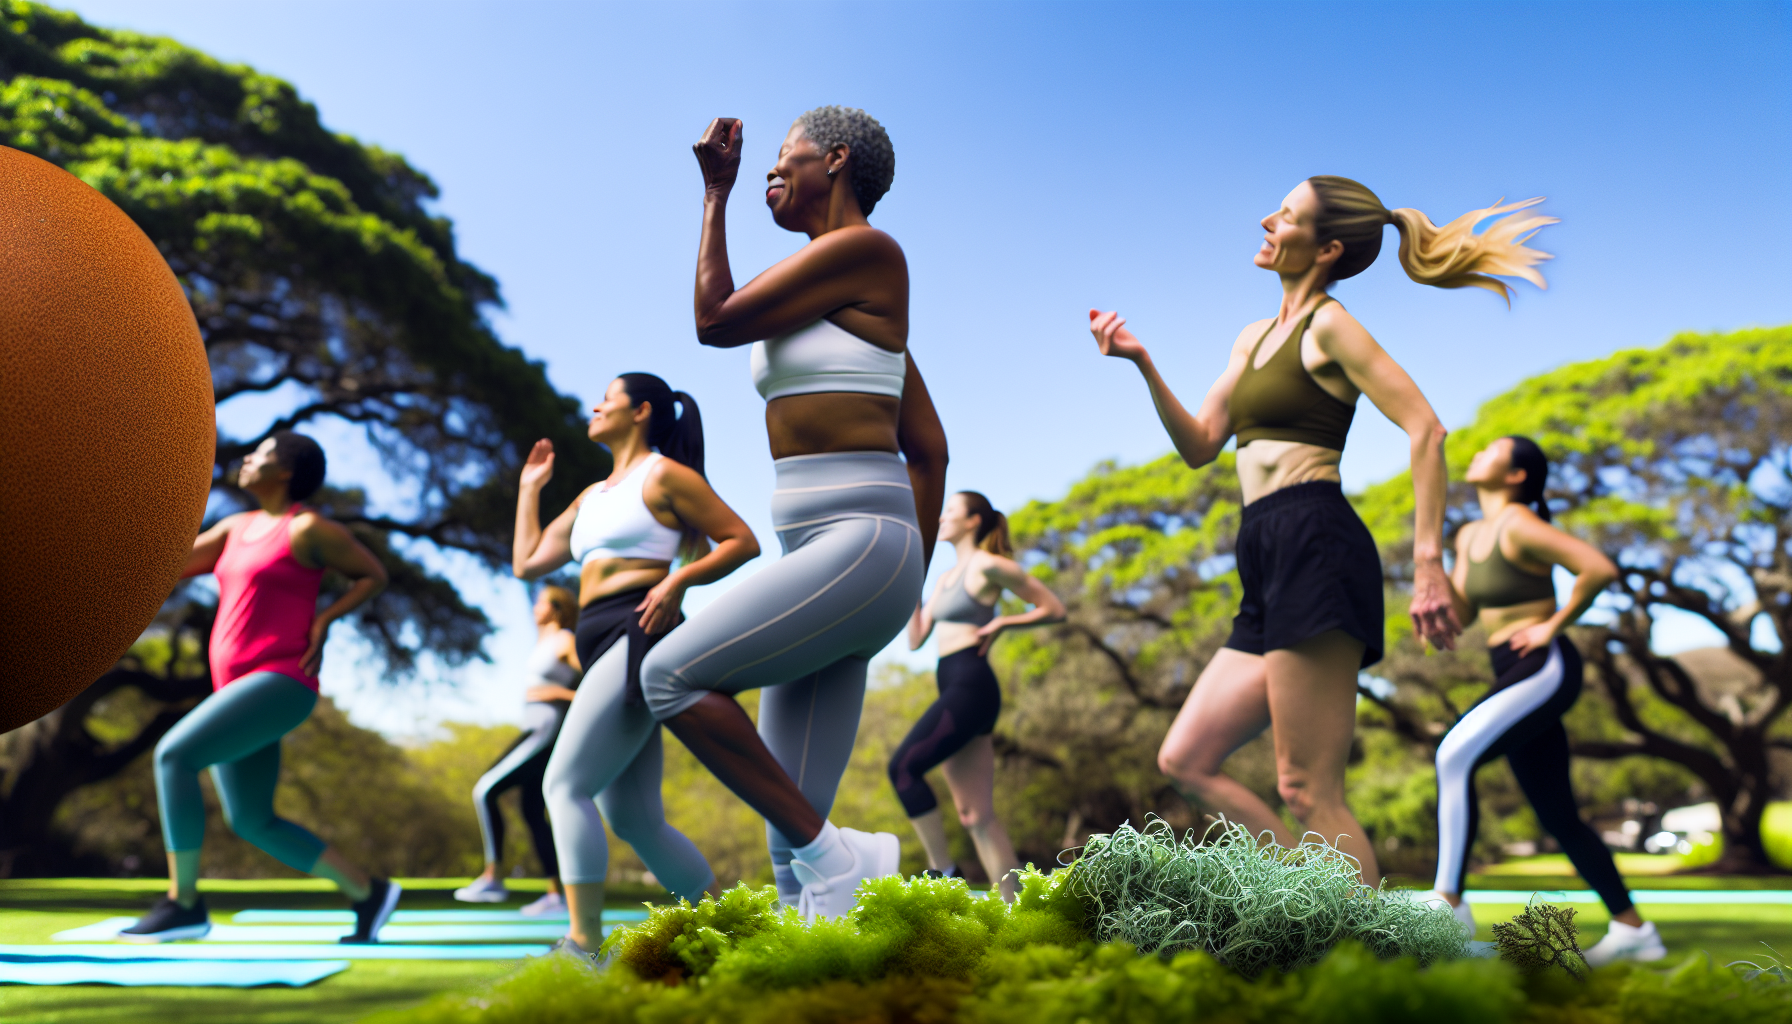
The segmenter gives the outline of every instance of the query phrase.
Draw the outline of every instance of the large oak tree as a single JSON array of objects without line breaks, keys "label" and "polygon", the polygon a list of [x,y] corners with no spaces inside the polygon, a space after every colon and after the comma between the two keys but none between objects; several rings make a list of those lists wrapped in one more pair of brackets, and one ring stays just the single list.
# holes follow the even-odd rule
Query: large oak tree
[{"label": "large oak tree", "polygon": [[[211,519],[250,506],[233,485],[234,465],[271,432],[338,422],[360,431],[404,500],[395,508],[370,508],[362,490],[337,480],[316,499],[329,515],[348,524],[386,563],[393,585],[352,620],[394,679],[406,676],[424,650],[453,665],[479,656],[490,623],[421,558],[428,550],[462,552],[494,568],[508,562],[516,472],[529,445],[542,436],[554,439],[564,464],[544,503],[551,514],[566,505],[578,485],[608,471],[607,456],[585,440],[578,402],[553,390],[541,366],[498,341],[482,311],[500,303],[496,281],[457,256],[452,225],[426,205],[439,194],[430,179],[399,156],[327,129],[291,84],[244,66],[224,64],[171,40],[92,27],[71,14],[35,4],[0,0],[0,142],[57,163],[99,190],[132,217],[156,243],[187,291],[206,343],[218,402],[276,392],[286,408],[243,435],[218,437]],[[211,687],[202,656],[213,610],[205,591],[183,587],[159,619],[161,658],[139,651],[62,709],[0,740],[0,875],[68,869],[67,849],[50,828],[55,811],[68,792],[112,775],[145,752]],[[137,726],[125,732],[96,726],[96,713],[128,705]]]}]

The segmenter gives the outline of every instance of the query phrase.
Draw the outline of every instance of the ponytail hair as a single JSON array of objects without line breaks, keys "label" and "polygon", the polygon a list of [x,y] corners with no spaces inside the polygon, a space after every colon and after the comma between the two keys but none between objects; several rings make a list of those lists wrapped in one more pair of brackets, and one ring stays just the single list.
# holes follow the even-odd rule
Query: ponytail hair
[{"label": "ponytail hair", "polygon": [[[1423,213],[1412,208],[1387,209],[1373,192],[1354,180],[1336,176],[1315,176],[1307,179],[1318,197],[1320,210],[1316,223],[1319,244],[1339,240],[1345,252],[1332,267],[1330,282],[1358,275],[1376,260],[1382,245],[1383,227],[1393,223],[1400,235],[1399,259],[1405,272],[1415,282],[1442,288],[1480,287],[1497,293],[1510,302],[1509,286],[1492,275],[1520,277],[1545,290],[1546,282],[1533,265],[1553,257],[1523,244],[1540,228],[1560,221],[1554,217],[1518,213],[1543,201],[1542,197],[1471,211],[1439,228]],[[1500,217],[1479,235],[1474,227],[1490,217]]]},{"label": "ponytail hair", "polygon": [[[617,376],[633,408],[647,402],[651,408],[647,434],[648,444],[662,455],[691,469],[705,478],[703,428],[695,399],[686,392],[672,390],[662,378],[646,372],[629,372]],[[701,557],[709,551],[708,539],[698,530],[686,528],[678,554],[686,563]]]},{"label": "ponytail hair", "polygon": [[571,630],[576,628],[579,609],[576,596],[568,588],[556,585],[547,585],[542,588],[542,592],[555,614],[556,619],[562,628]]},{"label": "ponytail hair", "polygon": [[1506,438],[1511,442],[1510,467],[1515,470],[1523,470],[1526,475],[1520,486],[1519,500],[1523,505],[1532,506],[1543,521],[1550,522],[1552,517],[1545,494],[1549,470],[1549,461],[1540,447],[1530,438],[1518,435],[1511,435]]},{"label": "ponytail hair", "polygon": [[704,442],[700,414],[694,399],[685,392],[672,390],[664,380],[650,373],[632,372],[618,375],[632,406],[637,407],[644,402],[650,404],[651,411],[647,434],[648,445],[664,456],[691,468],[701,476],[706,476],[704,466]]},{"label": "ponytail hair", "polygon": [[980,518],[976,536],[976,543],[981,550],[1003,557],[1012,557],[1013,551],[1005,515],[994,508],[988,498],[979,492],[966,490],[957,493],[965,500],[968,514]]}]

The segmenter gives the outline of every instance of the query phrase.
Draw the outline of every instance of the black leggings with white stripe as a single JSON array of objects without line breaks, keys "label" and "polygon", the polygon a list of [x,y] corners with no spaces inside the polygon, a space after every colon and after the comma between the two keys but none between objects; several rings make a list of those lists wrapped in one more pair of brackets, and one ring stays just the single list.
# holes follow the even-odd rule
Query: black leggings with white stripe
[{"label": "black leggings with white stripe", "polygon": [[1461,894],[1479,817],[1473,774],[1483,765],[1504,755],[1543,828],[1553,835],[1582,878],[1597,892],[1613,916],[1634,905],[1611,856],[1600,837],[1581,819],[1572,790],[1569,744],[1561,719],[1579,697],[1583,684],[1581,657],[1566,637],[1558,637],[1547,647],[1521,657],[1506,643],[1489,650],[1496,678],[1495,686],[1446,734],[1437,751],[1439,850],[1436,890]]}]

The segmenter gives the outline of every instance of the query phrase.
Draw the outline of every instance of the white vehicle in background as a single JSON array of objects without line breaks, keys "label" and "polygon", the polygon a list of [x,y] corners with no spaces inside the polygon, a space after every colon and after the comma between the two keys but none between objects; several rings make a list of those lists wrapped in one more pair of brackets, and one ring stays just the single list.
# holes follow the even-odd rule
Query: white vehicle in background
[{"label": "white vehicle in background", "polygon": [[1715,801],[1668,810],[1660,818],[1660,830],[1643,841],[1643,849],[1650,854],[1678,853],[1683,855],[1688,854],[1697,846],[1709,843],[1712,837],[1721,832],[1721,813]]}]

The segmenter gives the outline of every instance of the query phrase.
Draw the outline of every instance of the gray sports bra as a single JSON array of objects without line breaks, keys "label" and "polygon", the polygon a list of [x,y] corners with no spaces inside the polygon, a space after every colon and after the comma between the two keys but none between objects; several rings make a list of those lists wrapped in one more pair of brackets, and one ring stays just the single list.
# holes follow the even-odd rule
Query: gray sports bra
[{"label": "gray sports bra", "polygon": [[932,617],[937,622],[948,622],[978,626],[985,625],[995,617],[996,611],[994,607],[977,601],[962,585],[966,569],[960,569],[958,578],[954,583],[942,587],[940,593],[932,603]]}]

